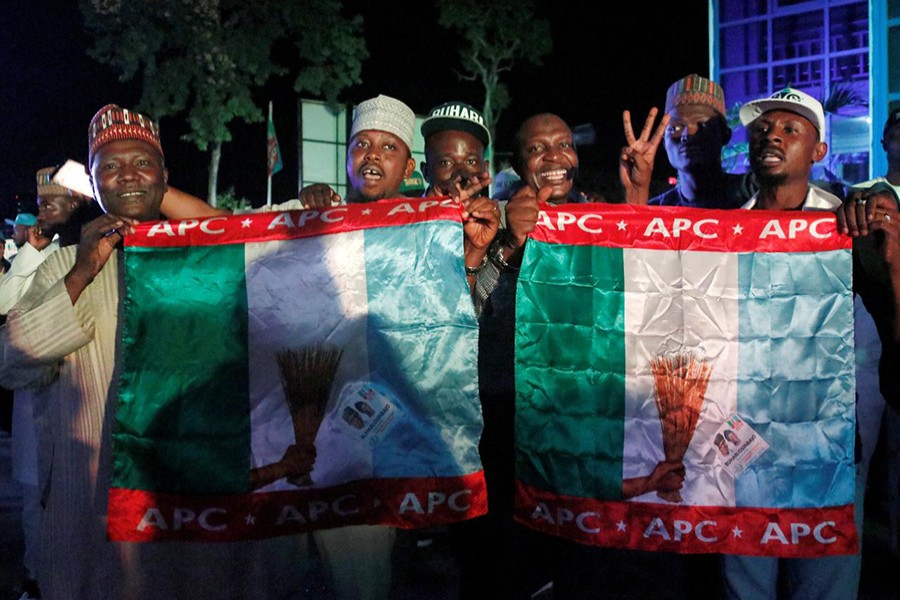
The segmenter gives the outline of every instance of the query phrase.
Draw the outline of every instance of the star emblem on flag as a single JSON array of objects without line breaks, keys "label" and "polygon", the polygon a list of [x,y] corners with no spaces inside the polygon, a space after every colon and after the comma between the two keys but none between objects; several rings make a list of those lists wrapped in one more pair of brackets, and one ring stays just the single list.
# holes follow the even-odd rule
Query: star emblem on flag
[{"label": "star emblem on flag", "polygon": [[734,235],[741,235],[743,231],[743,227],[739,224],[737,224],[732,227]]},{"label": "star emblem on flag", "polygon": [[245,519],[245,523],[248,525],[255,525],[255,518],[252,514],[248,514]]},{"label": "star emblem on flag", "polygon": [[627,527],[624,521],[621,520],[617,523],[616,528],[617,526],[617,531],[624,532],[626,531]]},{"label": "star emblem on flag", "polygon": [[737,527],[732,528],[732,535],[736,538],[741,538],[743,533],[743,531]]},{"label": "star emblem on flag", "polygon": [[247,218],[242,221],[241,222],[243,228],[248,228],[252,225],[252,220],[248,218]]}]

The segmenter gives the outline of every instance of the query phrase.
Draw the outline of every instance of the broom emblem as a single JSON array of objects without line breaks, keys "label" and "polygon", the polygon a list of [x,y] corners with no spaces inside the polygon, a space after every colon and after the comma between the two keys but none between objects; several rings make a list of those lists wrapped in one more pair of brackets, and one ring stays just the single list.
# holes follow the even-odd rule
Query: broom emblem
[{"label": "broom emblem", "polygon": [[[698,360],[690,352],[668,356],[658,356],[651,361],[656,391],[656,400],[662,432],[664,453],[666,462],[681,463],[694,433],[713,367],[705,360]],[[679,490],[656,492],[660,498],[672,502],[682,502],[682,497]]]},{"label": "broom emblem", "polygon": [[[290,412],[295,435],[295,444],[301,448],[314,447],[315,439],[324,417],[332,386],[342,355],[342,350],[329,344],[320,343],[293,349],[285,349],[276,354],[281,376],[284,393]],[[289,482],[299,487],[312,485],[311,469],[305,473],[292,475],[287,478]]]}]

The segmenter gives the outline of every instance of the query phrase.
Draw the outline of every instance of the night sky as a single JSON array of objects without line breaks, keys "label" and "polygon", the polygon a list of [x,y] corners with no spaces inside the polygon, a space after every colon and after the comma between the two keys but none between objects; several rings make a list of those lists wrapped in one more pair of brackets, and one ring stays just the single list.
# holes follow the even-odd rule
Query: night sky
[{"label": "night sky", "polygon": [[[579,147],[583,170],[590,169],[615,175],[617,153],[622,144],[621,111],[628,107],[641,121],[651,106],[662,106],[667,85],[692,71],[708,75],[708,20],[705,0],[691,0],[669,15],[642,4],[635,14],[620,16],[602,2],[584,12],[562,2],[541,2],[541,17],[551,20],[554,51],[538,66],[521,64],[506,78],[513,102],[498,124],[497,151],[508,150],[512,134],[523,118],[540,111],[556,112],[572,126],[591,123],[599,134],[596,145]],[[30,202],[35,194],[34,173],[38,168],[63,163],[68,158],[86,162],[87,126],[94,112],[109,101],[132,108],[140,98],[140,81],[119,82],[110,68],[95,63],[86,53],[89,42],[75,1],[5,2],[0,15],[0,131],[3,141],[0,159],[0,217],[15,213],[15,196]],[[363,83],[343,92],[341,100],[352,104],[381,93],[402,99],[419,114],[454,98],[478,105],[482,98],[479,86],[458,80],[454,71],[459,63],[453,35],[437,26],[437,11],[430,2],[352,2],[345,3],[348,11],[363,14],[369,57],[363,66]],[[232,130],[235,141],[224,146],[218,190],[231,188],[257,205],[265,201],[265,124],[236,124]],[[279,202],[296,196],[296,103],[288,81],[271,85],[257,96],[261,107],[274,100],[276,125],[286,169],[273,177],[273,199]],[[177,118],[162,118],[160,124],[171,184],[204,198],[206,194],[208,156],[179,138],[186,131]],[[657,163],[657,175],[670,169],[661,151]]]}]

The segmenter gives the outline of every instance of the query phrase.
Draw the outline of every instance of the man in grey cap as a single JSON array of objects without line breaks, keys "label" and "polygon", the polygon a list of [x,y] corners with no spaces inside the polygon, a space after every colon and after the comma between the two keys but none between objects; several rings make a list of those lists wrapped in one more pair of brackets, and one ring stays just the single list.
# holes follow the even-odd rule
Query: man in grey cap
[{"label": "man in grey cap", "polygon": [[[346,203],[361,203],[402,197],[400,190],[404,180],[412,174],[415,168],[412,152],[416,115],[405,103],[383,94],[359,103],[355,110],[348,143],[346,165],[349,187]],[[337,600],[379,600],[389,598],[391,584],[391,564],[396,532],[395,528],[379,525],[356,525],[312,532]],[[483,222],[490,222],[495,232],[499,221],[499,211],[494,202],[486,198],[468,199],[468,189],[474,193],[481,189],[471,185],[464,192],[459,186],[454,192],[466,207],[463,216],[466,235],[464,246],[466,268],[470,285],[474,285],[475,272],[486,263],[485,250],[493,235],[480,248],[469,241],[469,231]],[[298,199],[260,208],[261,212],[323,208],[342,203],[344,199],[327,184],[313,184],[302,189]],[[179,203],[177,214],[167,216],[181,218],[194,218],[215,214],[216,210],[201,201],[189,199]]]},{"label": "man in grey cap", "polygon": [[[405,103],[385,95],[380,95],[360,103],[355,110],[348,143],[346,167],[350,187],[347,194],[347,202],[368,202],[383,199],[401,197],[400,190],[405,178],[409,177],[415,168],[415,162],[412,158],[413,135],[415,126],[415,114]],[[320,208],[340,203],[342,198],[328,184],[313,184],[301,189],[298,206],[291,202],[278,205],[275,210],[289,210],[299,208]]]}]

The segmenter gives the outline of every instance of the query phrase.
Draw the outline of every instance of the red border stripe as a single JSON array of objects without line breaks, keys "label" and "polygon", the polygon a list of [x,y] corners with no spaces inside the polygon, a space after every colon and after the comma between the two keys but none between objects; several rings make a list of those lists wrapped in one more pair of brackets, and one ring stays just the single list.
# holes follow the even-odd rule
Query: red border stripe
[{"label": "red border stripe", "polygon": [[856,554],[858,547],[853,505],[816,508],[798,508],[788,509],[744,507],[694,506],[616,501],[605,501],[561,495],[536,488],[518,481],[515,520],[527,527],[588,545],[655,551],[668,551],[682,553],[723,553],[791,558],[846,554]]},{"label": "red border stripe", "polygon": [[125,245],[130,248],[206,246],[293,239],[383,227],[392,227],[432,221],[445,220],[461,223],[462,206],[448,197],[433,198],[409,198],[338,206],[319,210],[263,212],[204,218],[146,222],[137,226],[136,233],[125,238]]},{"label": "red border stripe", "polygon": [[810,252],[852,248],[852,237],[838,233],[834,213],[821,211],[706,210],[693,208],[637,206],[593,203],[589,204],[543,205],[532,238],[542,242],[573,245],[593,245],[610,247],[719,252]]},{"label": "red border stripe", "polygon": [[113,541],[142,542],[164,540],[199,541],[230,541],[244,539],[259,539],[355,524],[382,524],[402,528],[416,528],[456,522],[480,516],[487,512],[487,496],[483,471],[457,477],[377,479],[354,482],[339,486],[306,490],[252,493],[217,496],[193,496],[157,493],[119,488],[110,488],[108,516],[108,538]]}]

